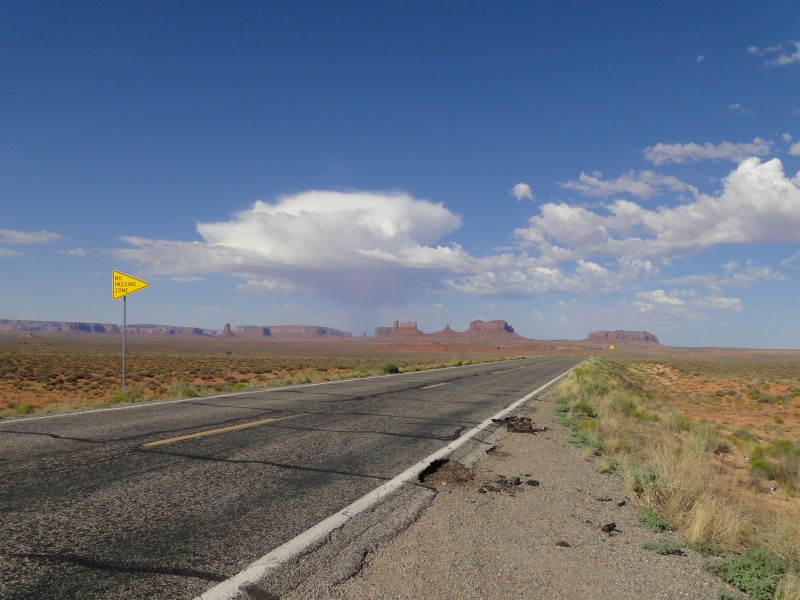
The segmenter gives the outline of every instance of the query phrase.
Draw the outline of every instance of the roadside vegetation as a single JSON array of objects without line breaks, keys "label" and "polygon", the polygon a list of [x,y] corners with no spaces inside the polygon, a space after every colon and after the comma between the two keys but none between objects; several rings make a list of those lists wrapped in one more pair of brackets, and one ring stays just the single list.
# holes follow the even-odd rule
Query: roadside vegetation
[{"label": "roadside vegetation", "polygon": [[[621,361],[593,358],[576,367],[555,389],[558,420],[572,429],[574,442],[584,449],[584,458],[594,461],[594,470],[617,474],[624,482],[630,497],[642,504],[641,523],[657,532],[675,531],[688,546],[709,556],[709,569],[753,599],[800,599],[800,427],[800,365],[784,363],[746,363]],[[653,545],[654,552],[677,555],[681,545],[666,539]]]},{"label": "roadside vegetation", "polygon": [[126,390],[121,392],[120,357],[118,353],[94,349],[71,349],[40,347],[23,347],[0,351],[0,417],[20,416],[38,412],[156,400],[186,398],[259,389],[457,366],[510,359],[514,357],[476,356],[467,359],[454,357],[392,358],[271,356],[240,355],[231,353],[207,353],[129,352],[126,362]]}]

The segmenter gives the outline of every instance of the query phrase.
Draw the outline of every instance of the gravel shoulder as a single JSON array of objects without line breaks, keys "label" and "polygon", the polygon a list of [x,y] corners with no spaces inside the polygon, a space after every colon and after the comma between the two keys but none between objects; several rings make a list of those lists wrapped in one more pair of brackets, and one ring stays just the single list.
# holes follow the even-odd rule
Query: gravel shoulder
[{"label": "gravel shoulder", "polygon": [[702,567],[706,559],[684,548],[684,555],[660,555],[642,547],[644,542],[656,542],[675,535],[653,533],[638,524],[639,509],[628,500],[619,478],[594,472],[591,461],[582,460],[581,451],[569,443],[569,430],[554,422],[552,401],[546,398],[530,402],[519,415],[530,417],[535,425],[548,430],[534,433],[504,433],[493,440],[495,447],[470,469],[450,468],[424,482],[437,493],[408,527],[364,552],[347,576],[330,583],[307,580],[279,598],[376,599],[409,598],[444,599],[507,599],[525,597],[549,599],[594,598],[608,599],[673,598],[714,599],[719,589],[732,590]]}]

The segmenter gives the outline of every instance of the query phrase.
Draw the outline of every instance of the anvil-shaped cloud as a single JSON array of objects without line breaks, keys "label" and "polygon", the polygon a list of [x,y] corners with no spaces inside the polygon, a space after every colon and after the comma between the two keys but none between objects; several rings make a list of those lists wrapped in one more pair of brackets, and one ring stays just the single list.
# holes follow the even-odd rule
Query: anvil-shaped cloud
[{"label": "anvil-shaped cloud", "polygon": [[434,245],[461,226],[461,219],[440,204],[399,193],[309,191],[293,196],[283,197],[273,204],[257,200],[251,209],[239,213],[230,221],[197,224],[197,230],[204,242],[184,242],[127,237],[122,239],[136,248],[116,250],[115,256],[142,264],[149,272],[178,276],[217,273],[229,273],[249,280],[239,288],[243,291],[286,291],[294,289],[309,291],[339,300],[370,302],[399,299],[408,286],[420,285],[459,268],[468,257],[457,244]]}]

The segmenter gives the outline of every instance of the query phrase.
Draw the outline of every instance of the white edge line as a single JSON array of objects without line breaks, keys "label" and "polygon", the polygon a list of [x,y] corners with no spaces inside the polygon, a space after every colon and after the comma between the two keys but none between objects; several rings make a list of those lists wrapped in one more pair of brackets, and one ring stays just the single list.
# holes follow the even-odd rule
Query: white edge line
[{"label": "white edge line", "polygon": [[313,526],[254,562],[236,575],[222,582],[198,596],[195,600],[231,600],[244,591],[240,588],[249,583],[254,583],[267,577],[271,571],[303,554],[306,550],[354,517],[376,504],[406,483],[418,477],[420,473],[436,460],[447,458],[458,448],[480,432],[493,424],[493,419],[500,419],[572,371],[573,367],[500,411],[443,448],[431,454],[394,478],[363,496],[343,509]]},{"label": "white edge line", "polygon": [[518,360],[528,360],[527,358],[515,359],[449,367],[444,367],[437,369],[423,369],[419,371],[411,371],[398,374],[386,374],[327,381],[317,383],[270,387],[220,394],[159,401],[151,401],[121,406],[90,409],[77,409],[71,412],[27,417],[21,417],[6,419],[0,419],[0,425],[8,425],[28,422],[38,420],[74,417],[95,413],[134,409],[142,409],[164,405],[247,395],[257,393],[276,393],[285,390],[359,381],[419,373],[465,368],[489,364],[496,362],[512,362]]}]

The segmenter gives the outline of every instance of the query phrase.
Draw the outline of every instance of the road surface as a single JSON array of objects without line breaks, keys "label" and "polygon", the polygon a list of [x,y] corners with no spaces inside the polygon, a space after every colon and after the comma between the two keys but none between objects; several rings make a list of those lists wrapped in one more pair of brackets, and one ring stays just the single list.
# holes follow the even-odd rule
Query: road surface
[{"label": "road surface", "polygon": [[0,422],[0,598],[190,598],[235,574],[255,560],[382,484],[519,398],[580,362],[577,357],[548,357],[194,399]]}]

